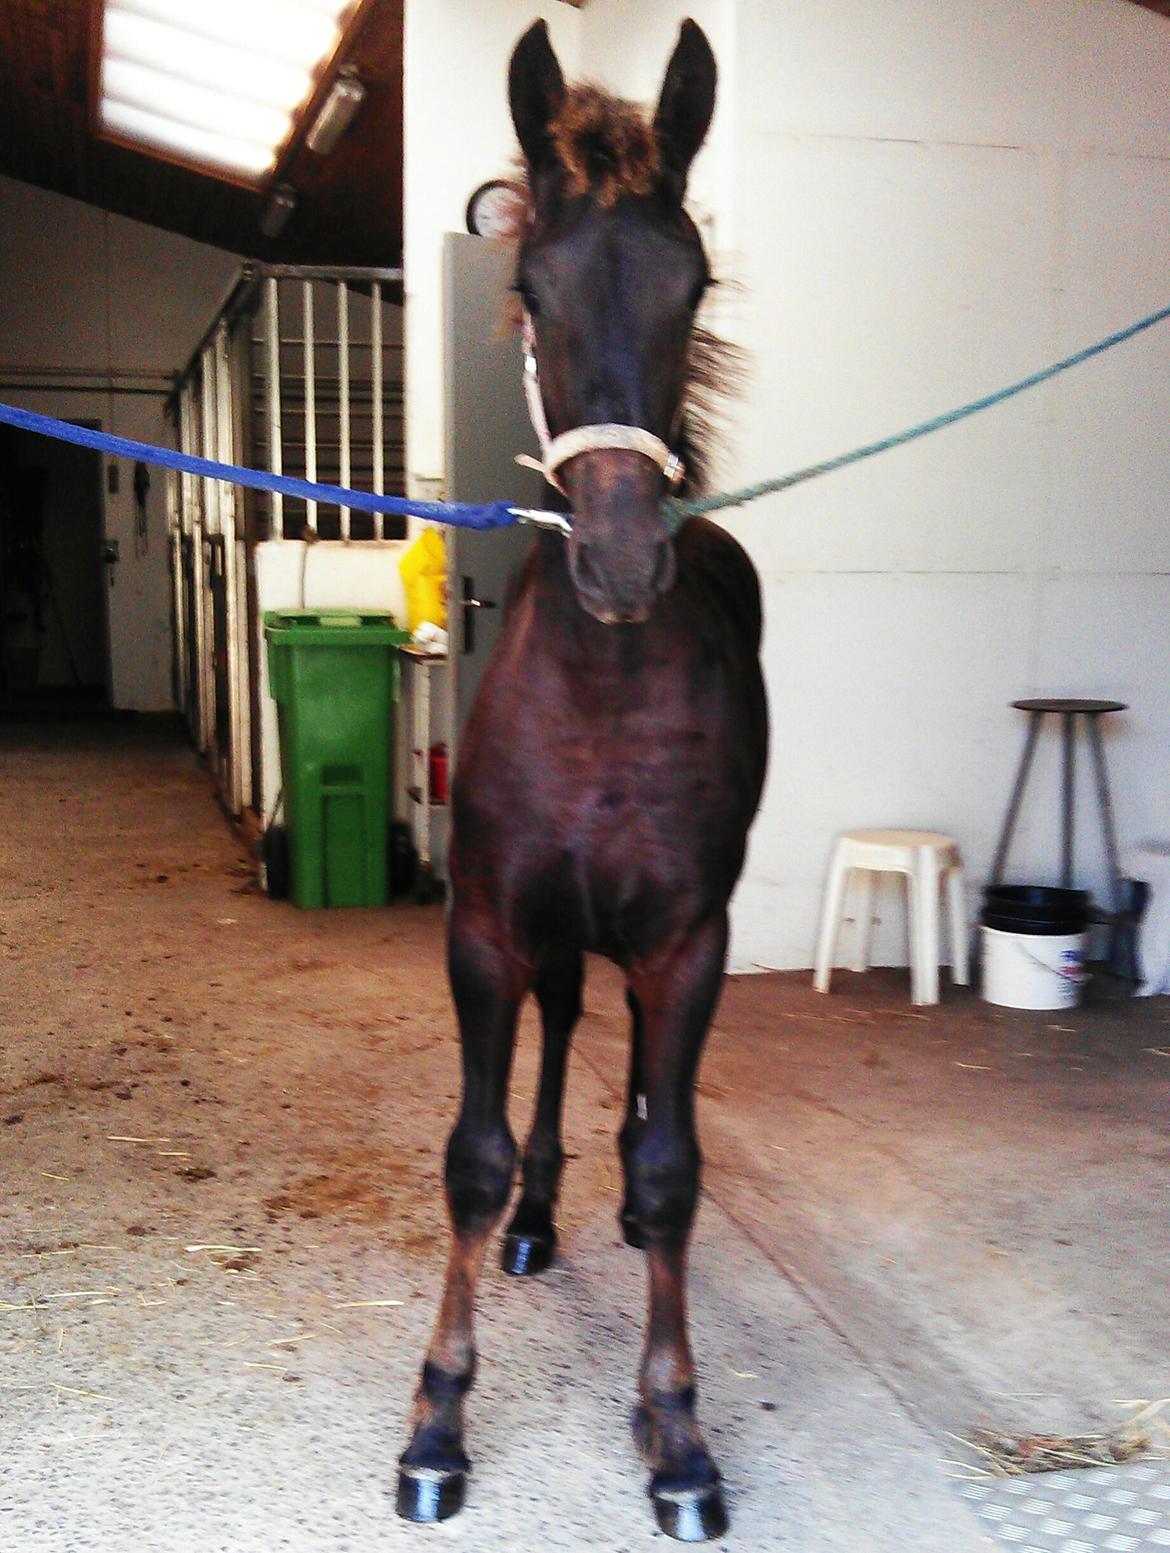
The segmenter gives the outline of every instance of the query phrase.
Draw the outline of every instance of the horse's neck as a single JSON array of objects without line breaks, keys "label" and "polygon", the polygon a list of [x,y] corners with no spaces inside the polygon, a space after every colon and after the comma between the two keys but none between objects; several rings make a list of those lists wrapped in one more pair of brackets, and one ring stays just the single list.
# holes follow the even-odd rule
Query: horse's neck
[{"label": "horse's neck", "polygon": [[604,626],[585,611],[576,596],[569,569],[567,541],[559,534],[543,531],[539,536],[536,560],[531,577],[532,599],[539,636],[546,644],[569,650],[579,647],[586,651],[605,651],[605,638],[612,636],[612,628]]}]

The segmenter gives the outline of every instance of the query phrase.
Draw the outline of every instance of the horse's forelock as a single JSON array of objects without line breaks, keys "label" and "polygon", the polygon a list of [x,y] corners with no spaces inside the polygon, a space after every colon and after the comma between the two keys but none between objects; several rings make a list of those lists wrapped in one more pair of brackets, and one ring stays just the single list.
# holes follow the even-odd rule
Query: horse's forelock
[{"label": "horse's forelock", "polygon": [[661,172],[658,144],[651,124],[639,107],[589,85],[570,88],[548,130],[559,163],[566,174],[568,191],[574,195],[591,195],[602,207],[611,207],[620,194],[647,195],[653,190]]}]

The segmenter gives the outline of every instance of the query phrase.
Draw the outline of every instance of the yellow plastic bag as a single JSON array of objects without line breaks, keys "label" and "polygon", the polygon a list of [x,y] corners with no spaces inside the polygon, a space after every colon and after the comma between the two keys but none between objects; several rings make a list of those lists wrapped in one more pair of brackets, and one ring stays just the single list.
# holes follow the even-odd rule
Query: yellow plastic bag
[{"label": "yellow plastic bag", "polygon": [[447,621],[446,604],[446,553],[443,539],[438,529],[428,528],[422,532],[401,558],[400,569],[404,584],[407,604],[407,626],[412,633],[427,621],[445,630]]}]

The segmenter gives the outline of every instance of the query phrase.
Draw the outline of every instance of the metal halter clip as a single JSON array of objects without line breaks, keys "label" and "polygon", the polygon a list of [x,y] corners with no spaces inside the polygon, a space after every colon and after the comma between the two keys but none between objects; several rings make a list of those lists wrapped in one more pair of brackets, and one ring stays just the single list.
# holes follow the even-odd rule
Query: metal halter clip
[{"label": "metal halter clip", "polygon": [[572,531],[572,524],[570,515],[547,510],[511,507],[510,510],[519,522],[569,535]]}]

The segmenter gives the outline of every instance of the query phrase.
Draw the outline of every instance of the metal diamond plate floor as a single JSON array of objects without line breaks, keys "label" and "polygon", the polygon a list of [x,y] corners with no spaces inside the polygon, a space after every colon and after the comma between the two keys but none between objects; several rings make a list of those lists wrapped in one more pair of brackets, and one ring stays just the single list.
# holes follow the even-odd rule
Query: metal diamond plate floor
[{"label": "metal diamond plate floor", "polygon": [[960,1488],[990,1532],[1013,1553],[1163,1553],[1170,1548],[1170,1461],[1159,1460],[1116,1467],[1065,1471],[967,1483]]}]

